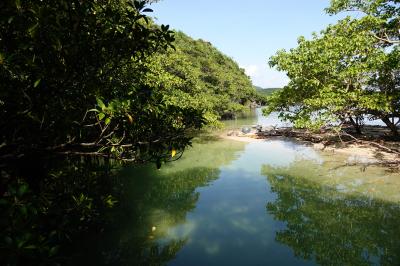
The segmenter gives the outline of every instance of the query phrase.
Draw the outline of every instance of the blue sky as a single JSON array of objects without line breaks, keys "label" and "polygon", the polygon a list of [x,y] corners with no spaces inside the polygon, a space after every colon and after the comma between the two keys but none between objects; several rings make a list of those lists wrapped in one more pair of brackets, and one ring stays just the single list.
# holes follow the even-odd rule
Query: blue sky
[{"label": "blue sky", "polygon": [[263,87],[280,87],[286,84],[288,80],[285,74],[269,68],[268,63],[268,58],[276,53],[279,49],[289,49],[295,47],[299,36],[310,37],[313,30],[318,32],[330,24],[343,17],[326,15],[323,9],[329,5],[329,0],[255,0],[251,1],[227,0],[163,0],[158,3],[152,4],[151,8],[155,11],[152,15],[159,24],[169,24],[173,29],[180,30],[196,39],[200,38],[209,41],[221,51],[235,60],[246,72],[252,79],[254,84]]}]

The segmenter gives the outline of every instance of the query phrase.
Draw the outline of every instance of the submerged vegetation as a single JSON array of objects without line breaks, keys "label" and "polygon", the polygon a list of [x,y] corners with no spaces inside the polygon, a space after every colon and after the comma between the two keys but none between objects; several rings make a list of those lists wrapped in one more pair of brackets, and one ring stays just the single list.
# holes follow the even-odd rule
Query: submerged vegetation
[{"label": "submerged vegetation", "polygon": [[289,83],[284,89],[273,94],[268,100],[269,105],[265,110],[265,115],[275,111],[280,112],[282,118],[289,120],[297,127],[316,128],[326,125],[351,123],[360,134],[364,119],[380,119],[391,130],[393,135],[398,136],[398,131],[400,100],[400,37],[400,7],[398,1],[387,0],[383,1],[372,1],[332,0],[330,7],[326,9],[329,14],[334,14],[346,11],[362,12],[363,16],[357,19],[350,17],[340,20],[336,25],[331,25],[319,34],[314,34],[312,40],[307,40],[303,37],[298,38],[298,46],[288,51],[282,50],[270,59],[270,66],[276,66],[278,70],[285,71],[290,79]]}]

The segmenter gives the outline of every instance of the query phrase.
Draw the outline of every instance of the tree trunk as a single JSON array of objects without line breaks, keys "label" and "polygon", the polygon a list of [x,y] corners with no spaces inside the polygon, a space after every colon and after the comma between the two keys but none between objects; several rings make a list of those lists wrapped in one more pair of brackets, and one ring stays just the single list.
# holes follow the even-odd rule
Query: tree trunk
[{"label": "tree trunk", "polygon": [[349,119],[352,125],[356,131],[357,134],[362,134],[361,129],[361,127],[358,122],[355,121],[352,117],[353,116],[349,116]]},{"label": "tree trunk", "polygon": [[381,119],[387,126],[391,131],[394,137],[395,136],[399,136],[398,129],[396,125],[390,120],[388,116],[384,116],[386,117],[382,117]]}]

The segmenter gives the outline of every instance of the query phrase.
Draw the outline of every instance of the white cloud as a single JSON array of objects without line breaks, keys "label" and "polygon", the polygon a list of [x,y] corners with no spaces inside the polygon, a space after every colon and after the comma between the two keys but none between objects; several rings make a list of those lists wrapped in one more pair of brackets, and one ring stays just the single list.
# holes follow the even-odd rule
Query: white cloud
[{"label": "white cloud", "polygon": [[289,80],[285,73],[277,71],[268,67],[266,64],[253,64],[249,65],[240,66],[245,70],[245,72],[251,79],[254,85],[266,88],[282,87],[286,85]]},{"label": "white cloud", "polygon": [[245,71],[246,74],[251,77],[254,77],[259,75],[259,67],[256,65],[248,65],[250,66],[245,66],[243,67]]}]

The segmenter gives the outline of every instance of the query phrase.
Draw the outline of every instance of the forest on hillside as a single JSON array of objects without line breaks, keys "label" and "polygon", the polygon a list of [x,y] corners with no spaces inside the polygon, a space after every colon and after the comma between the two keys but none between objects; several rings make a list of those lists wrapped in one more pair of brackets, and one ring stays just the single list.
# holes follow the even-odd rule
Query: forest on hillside
[{"label": "forest on hillside", "polygon": [[243,111],[250,103],[259,101],[261,97],[253,87],[249,78],[236,62],[213,47],[211,43],[201,39],[195,40],[186,35],[182,32],[175,32],[174,35],[175,40],[173,44],[174,49],[170,49],[165,53],[159,53],[149,60],[149,65],[150,73],[154,78],[154,82],[163,83],[164,87],[169,88],[165,95],[170,103],[197,109],[202,111],[207,124],[212,124],[222,118],[232,118],[238,113]]}]

